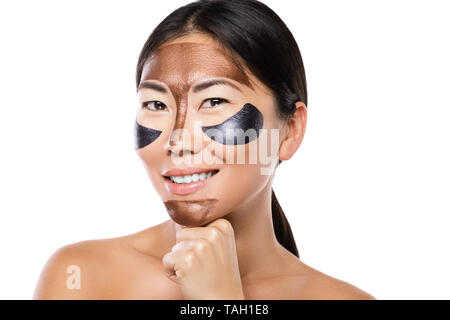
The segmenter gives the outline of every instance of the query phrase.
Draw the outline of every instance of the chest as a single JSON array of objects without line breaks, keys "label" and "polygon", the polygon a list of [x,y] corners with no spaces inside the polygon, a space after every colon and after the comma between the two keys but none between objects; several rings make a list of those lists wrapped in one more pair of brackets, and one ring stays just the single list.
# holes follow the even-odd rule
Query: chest
[{"label": "chest", "polygon": [[[162,300],[184,300],[183,294],[180,286],[169,279],[163,274],[151,275],[142,277],[138,280],[129,283],[126,289],[122,291],[126,299],[139,299]],[[271,280],[248,283],[243,283],[243,289],[246,300],[259,300],[300,299],[305,298],[305,291],[301,280],[294,281],[291,279],[278,279],[276,280]]]},{"label": "chest", "polygon": [[[184,300],[183,294],[179,285],[169,279],[168,278],[160,261],[155,261],[131,259],[121,265],[116,270],[115,275],[109,285],[109,291],[113,299],[178,300]],[[305,277],[297,276],[279,276],[275,277],[255,280],[243,280],[242,283],[244,294],[247,300],[302,299],[305,295],[305,285],[306,281]]]}]

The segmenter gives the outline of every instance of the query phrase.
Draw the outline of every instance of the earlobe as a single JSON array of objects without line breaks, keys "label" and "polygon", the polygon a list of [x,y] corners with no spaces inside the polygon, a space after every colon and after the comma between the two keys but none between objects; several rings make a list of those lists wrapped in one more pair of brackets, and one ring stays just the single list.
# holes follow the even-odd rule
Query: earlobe
[{"label": "earlobe", "polygon": [[279,159],[282,161],[290,159],[295,153],[300,146],[303,140],[306,128],[307,118],[307,111],[306,106],[303,102],[299,101],[295,103],[296,107],[296,110],[294,114],[287,124],[287,133],[285,138],[280,145],[279,152]]}]

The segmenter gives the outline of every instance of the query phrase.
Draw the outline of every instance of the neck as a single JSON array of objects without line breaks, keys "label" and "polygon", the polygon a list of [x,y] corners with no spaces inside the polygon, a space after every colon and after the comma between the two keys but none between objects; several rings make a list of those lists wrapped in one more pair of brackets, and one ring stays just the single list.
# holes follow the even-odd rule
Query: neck
[{"label": "neck", "polygon": [[274,264],[279,261],[276,257],[280,255],[281,246],[278,242],[275,235],[272,222],[271,199],[271,182],[267,187],[255,197],[249,201],[241,208],[224,217],[230,221],[234,230],[238,259],[241,278],[249,278],[262,275],[274,270]]}]

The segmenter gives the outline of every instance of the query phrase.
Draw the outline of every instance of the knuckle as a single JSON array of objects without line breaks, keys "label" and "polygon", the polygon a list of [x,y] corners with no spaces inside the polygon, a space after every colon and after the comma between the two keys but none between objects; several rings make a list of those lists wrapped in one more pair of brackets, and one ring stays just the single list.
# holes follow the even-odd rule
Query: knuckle
[{"label": "knuckle", "polygon": [[222,218],[220,218],[214,222],[216,228],[220,230],[222,233],[223,234],[228,236],[233,235],[234,232],[233,229],[231,222],[226,219]]},{"label": "knuckle", "polygon": [[208,239],[212,242],[215,242],[219,240],[221,235],[219,229],[215,228],[216,227],[211,227],[209,231]]},{"label": "knuckle", "polygon": [[222,218],[222,219],[219,220],[219,224],[225,228],[225,229],[230,228],[231,228],[231,223],[227,220]]},{"label": "knuckle", "polygon": [[233,233],[233,228],[230,222],[229,221],[224,219],[222,223],[223,229],[222,229],[225,234],[228,235],[232,235]]},{"label": "knuckle", "polygon": [[167,266],[170,258],[170,253],[166,254],[165,254],[162,259],[162,262],[164,266]]},{"label": "knuckle", "polygon": [[207,248],[209,243],[206,240],[202,239],[198,239],[195,244],[195,250],[198,252],[202,252],[206,251]]},{"label": "knuckle", "polygon": [[193,252],[187,252],[183,257],[184,263],[187,268],[191,268],[194,264],[195,257]]}]

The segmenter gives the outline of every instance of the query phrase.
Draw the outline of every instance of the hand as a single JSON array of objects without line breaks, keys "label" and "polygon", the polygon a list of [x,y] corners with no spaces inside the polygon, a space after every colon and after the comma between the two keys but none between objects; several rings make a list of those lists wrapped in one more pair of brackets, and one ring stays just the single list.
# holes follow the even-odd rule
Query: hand
[{"label": "hand", "polygon": [[199,300],[202,299],[244,299],[242,285],[239,271],[234,232],[231,224],[228,220],[221,218],[203,227],[184,228],[176,231],[176,244],[172,247],[172,251],[163,256],[162,262],[169,278],[180,286],[185,299]]}]

